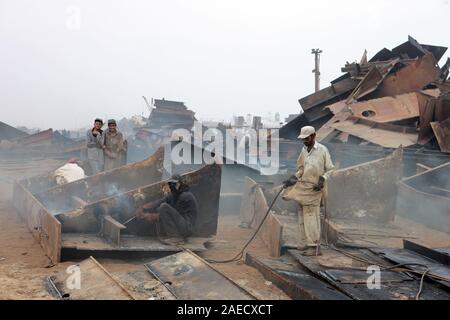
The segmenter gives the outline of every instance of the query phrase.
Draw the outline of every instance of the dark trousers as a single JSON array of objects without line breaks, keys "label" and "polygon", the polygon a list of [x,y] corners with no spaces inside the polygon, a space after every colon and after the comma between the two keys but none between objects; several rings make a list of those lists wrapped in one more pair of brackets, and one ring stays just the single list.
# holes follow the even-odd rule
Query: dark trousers
[{"label": "dark trousers", "polygon": [[167,236],[172,237],[177,237],[186,238],[192,234],[192,226],[190,222],[185,218],[175,209],[167,203],[162,203],[157,210],[160,215],[159,220],[164,231]]}]

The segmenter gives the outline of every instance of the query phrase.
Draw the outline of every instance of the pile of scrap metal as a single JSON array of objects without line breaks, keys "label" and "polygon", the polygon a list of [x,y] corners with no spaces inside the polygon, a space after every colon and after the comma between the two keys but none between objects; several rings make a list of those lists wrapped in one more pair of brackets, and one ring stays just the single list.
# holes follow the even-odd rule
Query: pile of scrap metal
[{"label": "pile of scrap metal", "polygon": [[[165,245],[158,241],[158,231],[153,227],[134,219],[137,210],[141,205],[163,197],[163,186],[167,183],[164,179],[168,177],[163,168],[164,154],[162,147],[154,155],[145,160],[62,185],[56,186],[52,173],[15,182],[13,196],[13,204],[51,261],[55,263],[70,257],[88,255],[94,252],[119,256],[126,254],[151,254],[157,252],[177,252],[181,248]],[[183,175],[192,192],[201,204],[192,236],[184,246],[194,251],[206,250],[204,244],[217,231],[218,211],[221,180],[221,166],[213,164]]]},{"label": "pile of scrap metal", "polygon": [[298,100],[305,112],[280,129],[280,137],[294,139],[302,125],[311,124],[318,129],[318,141],[365,145],[373,145],[391,148],[414,146],[436,149],[439,145],[441,152],[449,152],[449,141],[450,93],[450,82],[447,78],[449,74],[450,58],[441,69],[437,64],[448,48],[421,44],[411,37],[407,41],[391,50],[384,48],[368,61],[366,51],[359,63],[347,63],[342,69],[345,74],[331,82],[331,86]]},{"label": "pile of scrap metal", "polygon": [[162,99],[152,99],[152,103],[149,107],[150,111],[150,115],[145,126],[135,127],[136,134],[130,143],[129,149],[129,153],[131,157],[131,161],[141,160],[154,152],[162,145],[170,141],[173,131],[177,129],[182,129],[191,130],[196,119],[193,111],[188,109],[183,102]]},{"label": "pile of scrap metal", "polygon": [[[258,234],[263,243],[267,246],[270,258],[247,253],[246,263],[260,271],[266,279],[275,284],[293,299],[450,299],[450,265],[448,257],[448,248],[436,250],[425,247],[407,240],[413,238],[420,242],[426,241],[430,235],[440,235],[443,247],[450,247],[450,235],[422,226],[420,232],[409,224],[408,220],[396,221],[399,184],[401,177],[402,149],[400,148],[387,157],[336,171],[329,177],[324,210],[323,227],[322,256],[311,257],[302,255],[300,251],[296,250],[298,243],[298,222],[296,218],[297,208],[279,200],[267,217]],[[274,192],[264,188],[248,178],[242,202],[241,219],[246,227],[257,228],[268,209],[267,204],[272,201]],[[380,273],[380,282],[374,291],[371,270],[367,268],[377,266]],[[433,215],[433,219],[439,219],[443,225],[448,221],[448,217]],[[426,211],[422,211],[422,219],[429,219],[431,207]],[[443,180],[439,187],[449,187]],[[439,176],[439,169],[437,167],[434,177]]]},{"label": "pile of scrap metal", "polygon": [[66,158],[72,156],[78,155],[81,145],[77,142],[69,138],[65,137],[57,131],[50,129],[38,132],[34,134],[29,134],[8,125],[6,123],[0,122],[0,152],[5,154],[12,155],[16,154],[21,155],[25,153],[29,155],[53,155],[60,155]]}]

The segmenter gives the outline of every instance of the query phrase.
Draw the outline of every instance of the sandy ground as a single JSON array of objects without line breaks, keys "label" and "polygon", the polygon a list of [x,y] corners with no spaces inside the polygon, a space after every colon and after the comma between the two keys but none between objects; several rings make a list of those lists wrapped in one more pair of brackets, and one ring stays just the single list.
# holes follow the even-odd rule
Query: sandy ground
[{"label": "sandy ground", "polygon": [[[64,270],[74,262],[65,262],[49,268],[47,267],[49,262],[38,243],[34,239],[16,213],[11,202],[13,180],[48,172],[62,164],[61,161],[46,159],[0,159],[0,294],[0,299],[54,299],[47,291],[45,287],[45,278]],[[147,277],[147,273],[143,265],[143,261],[126,261],[107,259],[99,259],[103,266],[115,276],[139,299],[170,299],[170,295],[153,279],[144,279],[144,293],[136,288],[136,280],[130,280],[130,275],[141,277]],[[234,262],[225,264],[213,264],[217,269],[243,287],[259,299],[290,299],[284,293],[272,284],[264,279],[258,271],[241,263]],[[211,259],[228,259],[235,255],[236,253],[251,235],[253,231],[236,227],[239,223],[237,216],[227,216],[219,218],[219,228],[217,237],[211,242],[211,248],[202,256]],[[268,255],[260,239],[255,239],[249,250],[261,256]]]}]

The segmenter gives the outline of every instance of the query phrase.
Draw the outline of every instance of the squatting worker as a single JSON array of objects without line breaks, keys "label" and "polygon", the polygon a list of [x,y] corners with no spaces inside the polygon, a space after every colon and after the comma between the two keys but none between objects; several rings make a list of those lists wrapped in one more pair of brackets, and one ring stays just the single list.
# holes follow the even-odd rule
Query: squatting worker
[{"label": "squatting worker", "polygon": [[297,162],[297,173],[284,183],[286,187],[291,187],[284,194],[283,199],[288,200],[293,200],[299,203],[299,216],[300,238],[301,242],[299,249],[304,251],[303,255],[311,255],[320,254],[320,240],[321,234],[320,211],[320,207],[324,185],[327,179],[334,168],[328,149],[323,145],[315,141],[316,136],[315,129],[311,126],[306,126],[301,129],[300,135],[297,137],[302,140],[304,144]]},{"label": "squatting worker", "polygon": [[136,217],[143,220],[155,222],[159,222],[162,228],[162,233],[165,233],[165,238],[161,239],[163,243],[170,244],[181,244],[185,242],[186,238],[192,235],[193,229],[196,222],[198,207],[197,201],[194,195],[189,191],[189,187],[180,175],[174,174],[168,181],[166,188],[166,194],[162,199],[146,204],[139,208]]},{"label": "squatting worker", "polygon": [[114,169],[119,167],[125,164],[124,161],[125,157],[124,153],[126,154],[127,150],[127,146],[122,133],[117,129],[117,123],[113,118],[108,121],[108,129],[105,135],[104,140],[105,147],[104,152],[104,170],[106,171]]},{"label": "squatting worker", "polygon": [[102,129],[103,123],[101,119],[97,118],[94,122],[94,128],[87,130],[87,158],[92,171],[93,175],[97,174],[103,171],[104,159],[104,155],[103,151],[104,147],[104,133]]}]

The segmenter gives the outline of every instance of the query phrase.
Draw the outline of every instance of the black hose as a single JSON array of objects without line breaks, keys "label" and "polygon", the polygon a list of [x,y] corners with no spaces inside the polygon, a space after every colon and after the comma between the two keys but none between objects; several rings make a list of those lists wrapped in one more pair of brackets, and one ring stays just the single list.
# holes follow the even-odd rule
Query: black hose
[{"label": "black hose", "polygon": [[205,259],[207,262],[212,263],[228,263],[238,261],[242,259],[244,251],[250,244],[254,239],[268,216],[274,204],[283,190],[285,188],[281,188],[271,203],[265,215],[256,230],[252,236],[234,258],[226,260],[219,260]]}]

